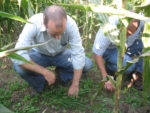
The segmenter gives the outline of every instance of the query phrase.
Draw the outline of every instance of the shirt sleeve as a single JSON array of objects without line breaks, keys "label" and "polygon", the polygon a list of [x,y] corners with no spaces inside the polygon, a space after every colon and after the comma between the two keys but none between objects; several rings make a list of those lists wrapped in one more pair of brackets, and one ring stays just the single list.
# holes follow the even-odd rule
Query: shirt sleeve
[{"label": "shirt sleeve", "polygon": [[[34,23],[30,24],[32,23],[26,23],[22,31],[16,44],[15,48],[18,48],[30,46],[33,40],[33,36],[34,38],[36,34],[36,25]],[[29,53],[28,55],[28,50],[22,50],[15,52],[20,55],[26,59],[26,60],[30,60]],[[25,62],[19,60],[13,59],[12,58],[13,63],[17,64],[18,65],[24,64]],[[31,17],[31,19],[29,19],[30,22],[34,22],[34,18]]]},{"label": "shirt sleeve", "polygon": [[71,49],[71,55],[73,67],[75,69],[83,69],[83,68],[85,64],[85,56],[84,49],[82,45],[82,41],[79,33],[79,30],[76,23],[75,22],[72,18],[69,18],[70,20],[68,24],[69,24],[68,30],[69,32],[68,31],[69,35],[68,34],[69,38],[69,45]]},{"label": "shirt sleeve", "polygon": [[95,40],[93,46],[92,51],[96,54],[102,56],[107,48],[108,48],[111,42],[110,41],[105,35],[104,37],[104,34],[100,28],[98,32],[97,32]]}]

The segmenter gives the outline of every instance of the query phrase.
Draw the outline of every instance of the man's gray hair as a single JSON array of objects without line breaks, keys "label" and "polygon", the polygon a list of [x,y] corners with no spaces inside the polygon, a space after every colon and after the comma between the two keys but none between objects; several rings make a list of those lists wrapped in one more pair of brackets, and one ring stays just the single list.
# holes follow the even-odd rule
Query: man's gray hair
[{"label": "man's gray hair", "polygon": [[63,19],[67,19],[67,17],[65,9],[63,7],[55,5],[50,5],[52,6],[47,7],[44,12],[44,23],[47,28],[48,22],[50,20],[54,21],[54,22],[57,28],[58,27],[62,27],[62,25]]}]

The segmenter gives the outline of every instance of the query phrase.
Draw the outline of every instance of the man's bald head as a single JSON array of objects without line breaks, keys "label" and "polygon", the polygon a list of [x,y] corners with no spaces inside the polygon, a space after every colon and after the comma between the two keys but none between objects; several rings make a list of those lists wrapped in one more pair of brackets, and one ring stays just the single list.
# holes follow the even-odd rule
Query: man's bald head
[{"label": "man's bald head", "polygon": [[55,5],[50,5],[52,6],[47,7],[44,12],[44,23],[47,28],[48,23],[50,20],[54,22],[57,28],[58,27],[62,27],[62,23],[64,19],[68,19],[67,18],[66,12],[63,7]]}]

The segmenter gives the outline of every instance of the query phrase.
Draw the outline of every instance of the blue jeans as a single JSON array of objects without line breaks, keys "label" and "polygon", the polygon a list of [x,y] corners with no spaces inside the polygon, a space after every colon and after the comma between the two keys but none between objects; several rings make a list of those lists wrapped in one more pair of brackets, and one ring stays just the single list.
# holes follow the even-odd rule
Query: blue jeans
[{"label": "blue jeans", "polygon": [[[113,72],[117,72],[117,60],[118,52],[116,48],[112,48],[114,49],[107,49],[104,54],[103,57],[103,58],[105,61],[106,65],[104,66],[106,66],[107,70],[109,70]],[[129,74],[133,72],[134,71],[136,71],[142,73],[143,71],[143,59],[141,59],[136,63],[132,64],[125,72],[124,74]],[[125,66],[127,61],[132,61],[132,59],[129,55],[125,54],[124,57],[123,62],[123,66]]]},{"label": "blue jeans", "polygon": [[[71,51],[68,49],[65,50],[65,51],[55,56],[49,56],[42,54],[41,54],[36,51],[32,50],[29,54],[32,60],[38,64],[44,67],[52,66],[56,66],[57,69],[58,67],[58,72],[61,78],[64,82],[66,82],[70,80],[72,80],[73,76],[73,67],[72,62],[68,59],[71,59]],[[15,64],[14,63],[14,68],[19,75],[25,80],[29,83],[29,85],[33,88],[38,92],[42,91],[42,90],[44,87],[45,82],[45,78],[41,75],[37,73],[21,68],[19,65]],[[83,72],[87,72],[92,66],[92,61],[88,58],[86,57],[85,61],[85,65],[83,69]]]}]

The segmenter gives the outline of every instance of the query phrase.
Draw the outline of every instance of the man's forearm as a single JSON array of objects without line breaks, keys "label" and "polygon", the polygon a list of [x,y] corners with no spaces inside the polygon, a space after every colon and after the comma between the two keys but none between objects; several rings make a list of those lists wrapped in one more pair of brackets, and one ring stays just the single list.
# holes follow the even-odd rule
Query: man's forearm
[{"label": "man's forearm", "polygon": [[32,61],[30,61],[34,64],[26,64],[20,65],[22,68],[35,72],[40,74],[44,76],[45,79],[48,83],[48,85],[51,85],[55,83],[55,78],[56,80],[54,73],[50,71],[46,68],[37,64]]},{"label": "man's forearm", "polygon": [[94,56],[96,63],[97,64],[101,74],[103,78],[106,76],[107,76],[107,74],[104,63],[102,56],[101,56],[94,54]]},{"label": "man's forearm", "polygon": [[78,70],[74,70],[74,74],[73,78],[72,85],[77,86],[79,86],[80,79],[82,74],[82,69]]},{"label": "man's forearm", "polygon": [[38,73],[42,75],[43,75],[43,71],[44,73],[47,69],[37,64],[31,60],[30,62],[33,64],[26,64],[28,63],[20,65],[20,67],[21,67],[28,70]]}]

